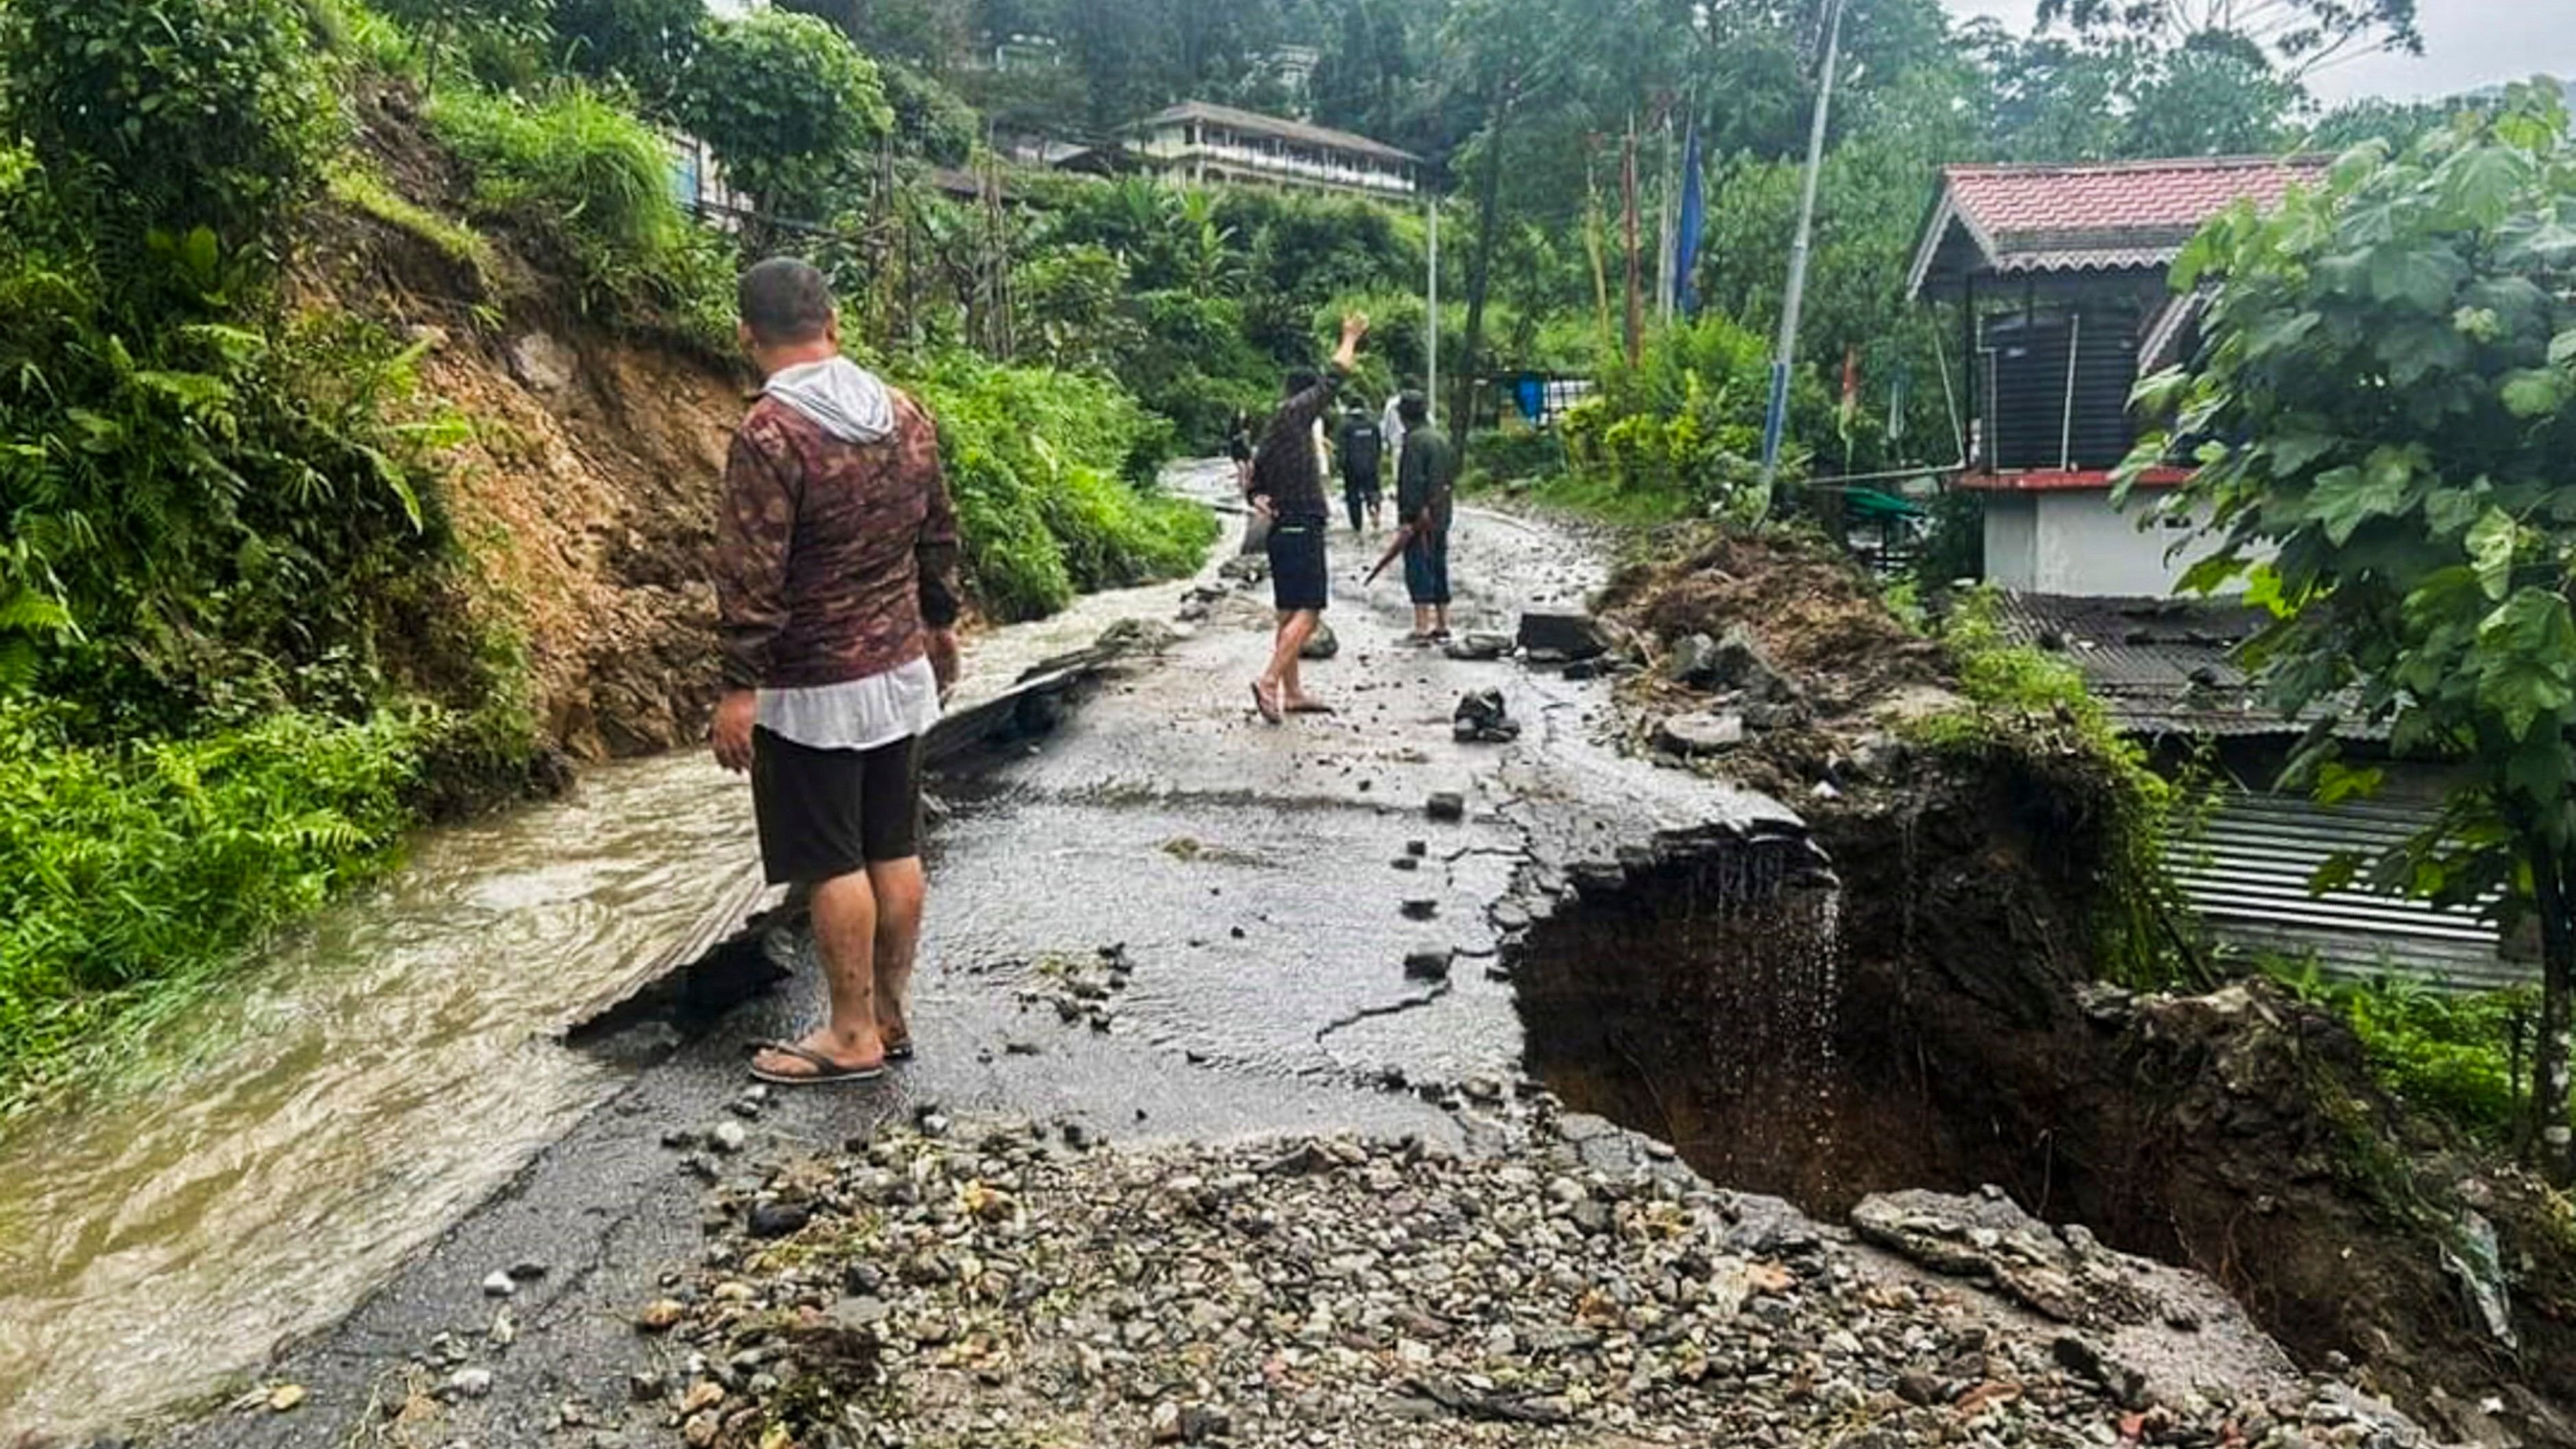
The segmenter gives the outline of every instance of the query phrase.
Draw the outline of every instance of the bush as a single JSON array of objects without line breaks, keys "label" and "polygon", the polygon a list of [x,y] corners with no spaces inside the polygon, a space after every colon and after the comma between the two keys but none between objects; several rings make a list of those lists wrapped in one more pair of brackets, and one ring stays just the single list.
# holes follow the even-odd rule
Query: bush
[{"label": "bush", "polygon": [[719,293],[730,308],[730,258],[719,286],[708,251],[669,190],[670,152],[658,134],[633,115],[588,89],[572,86],[535,99],[453,86],[438,94],[428,114],[434,132],[475,174],[471,205],[477,216],[514,225],[554,253],[581,282],[584,307],[629,317],[658,303],[685,309],[706,305]]},{"label": "bush", "polygon": [[124,253],[140,252],[150,231],[176,235],[207,227],[227,257],[280,263],[293,212],[318,188],[331,113],[299,6],[290,0],[11,0],[0,8],[0,109],[48,172],[57,198],[75,212],[98,218],[97,243]]},{"label": "bush", "polygon": [[2303,999],[2329,1007],[2351,1024],[2380,1083],[2398,1097],[2496,1145],[2506,1144],[2519,1119],[2520,1101],[2514,1072],[2518,1056],[2523,1077],[2529,1076],[2531,1030],[2538,1017],[2538,991],[2529,987],[2481,993],[2452,993],[2409,980],[2382,978],[2361,981],[2328,979],[2313,964],[2264,961],[2264,970]]},{"label": "bush", "polygon": [[343,887],[380,869],[412,818],[405,796],[414,783],[419,749],[439,728],[433,716],[386,716],[355,725],[291,711],[207,737],[121,747],[84,747],[55,708],[0,699],[0,1102],[16,1097],[39,1071],[76,1047],[96,1047],[101,1029],[154,994],[214,974],[267,929],[318,906]]},{"label": "bush", "polygon": [[969,591],[990,617],[1003,622],[1042,616],[1064,608],[1076,592],[1126,586],[1193,571],[1217,534],[1214,518],[1199,506],[1157,494],[1140,481],[1168,450],[1171,430],[1107,380],[1047,370],[998,366],[961,351],[937,359],[914,389],[939,422],[943,454],[965,537]]},{"label": "bush", "polygon": [[777,216],[820,219],[863,172],[865,155],[894,123],[877,68],[829,24],[813,16],[762,9],[738,20],[716,24],[706,32],[676,103],[677,116],[716,154],[733,183],[755,198],[759,208]]}]

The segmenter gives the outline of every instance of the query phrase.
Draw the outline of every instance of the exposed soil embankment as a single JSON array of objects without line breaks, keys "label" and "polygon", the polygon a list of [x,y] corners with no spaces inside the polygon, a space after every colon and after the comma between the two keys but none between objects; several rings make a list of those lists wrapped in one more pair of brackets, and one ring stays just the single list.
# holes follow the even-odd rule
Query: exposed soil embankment
[{"label": "exposed soil embankment", "polygon": [[[1511,956],[1535,1068],[1571,1104],[1669,1138],[1710,1179],[1840,1215],[1867,1193],[1996,1184],[2046,1220],[2084,1224],[2113,1246],[2207,1272],[2306,1366],[2351,1367],[2362,1382],[2460,1436],[2483,1442],[2576,1443],[2557,1406],[2576,1401],[2569,1234],[2556,1201],[2512,1175],[2451,1149],[2374,1086],[2350,1030],[2332,1017],[2253,984],[2199,996],[2138,996],[2095,982],[2097,934],[2120,858],[2104,835],[2100,782],[2080,753],[2010,742],[1937,754],[1875,736],[1871,697],[1883,698],[1938,674],[1919,673],[1920,657],[1888,649],[1891,620],[1845,631],[1852,648],[1916,661],[1903,667],[1844,663],[1856,657],[1830,642],[1800,641],[1806,606],[1769,608],[1754,550],[1713,547],[1663,568],[1616,603],[1652,635],[1747,629],[1810,705],[1805,716],[1756,739],[1754,759],[1768,784],[1785,776],[1841,886],[1744,891],[1747,852],[1777,847],[1713,841],[1593,884],[1527,934]],[[2475,1207],[2496,1224],[2517,1347],[2505,1347],[2446,1262],[2479,1257]],[[1670,709],[1681,686],[1670,681],[1631,692]],[[1799,564],[1784,597],[1818,593]],[[1724,583],[1697,579],[1694,570],[1742,570]]]},{"label": "exposed soil embankment", "polygon": [[[568,303],[581,289],[502,233],[472,254],[362,206],[340,202],[323,213],[296,280],[304,311],[356,316],[428,345],[420,364],[420,410],[464,421],[471,435],[445,454],[447,502],[482,582],[478,596],[457,605],[525,640],[528,686],[543,740],[582,760],[655,752],[699,737],[716,676],[714,599],[702,565],[713,539],[715,488],[748,378],[684,348],[586,317]],[[357,100],[368,152],[394,191],[439,215],[462,212],[466,178],[421,132],[407,92],[382,88]]]}]

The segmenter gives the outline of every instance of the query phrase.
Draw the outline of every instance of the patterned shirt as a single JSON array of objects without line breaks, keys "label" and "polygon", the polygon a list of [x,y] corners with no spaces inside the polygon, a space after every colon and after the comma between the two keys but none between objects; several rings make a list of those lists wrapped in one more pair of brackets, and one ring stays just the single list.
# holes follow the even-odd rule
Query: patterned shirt
[{"label": "patterned shirt", "polygon": [[1274,516],[1284,518],[1323,518],[1329,513],[1319,439],[1321,419],[1346,377],[1337,368],[1312,387],[1290,398],[1272,417],[1255,458],[1250,497],[1268,499]]},{"label": "patterned shirt", "polygon": [[846,442],[778,397],[761,398],[738,430],[727,465],[714,568],[723,637],[724,682],[728,688],[806,689],[884,675],[925,658],[925,629],[953,626],[960,611],[958,531],[941,468],[935,426],[915,401],[894,394],[895,431],[879,443]]}]

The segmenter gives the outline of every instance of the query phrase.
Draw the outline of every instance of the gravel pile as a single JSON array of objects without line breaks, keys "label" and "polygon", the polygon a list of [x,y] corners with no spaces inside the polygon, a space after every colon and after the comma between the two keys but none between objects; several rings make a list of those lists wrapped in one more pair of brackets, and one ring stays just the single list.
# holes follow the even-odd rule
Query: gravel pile
[{"label": "gravel pile", "polygon": [[1970,1284],[1896,1270],[1829,1235],[1755,1221],[1744,1200],[1646,1170],[1613,1179],[1558,1149],[1465,1160],[1433,1146],[1331,1140],[1141,1151],[1089,1149],[1029,1126],[951,1135],[936,1117],[838,1156],[787,1163],[714,1190],[707,1259],[636,1316],[660,1369],[638,1374],[635,1389],[689,1446],[1143,1445],[1157,1443],[1344,1446],[1735,1444],[1891,1449],[1920,1445],[2412,1445],[2423,1441],[2330,1383],[2286,1380],[2268,1396],[2153,1394],[2082,1335],[2009,1308]]}]

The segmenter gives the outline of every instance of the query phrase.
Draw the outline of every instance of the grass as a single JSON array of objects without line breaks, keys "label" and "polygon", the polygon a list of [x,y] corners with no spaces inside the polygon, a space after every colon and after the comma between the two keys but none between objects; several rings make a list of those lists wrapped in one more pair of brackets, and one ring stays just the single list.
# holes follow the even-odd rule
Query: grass
[{"label": "grass", "polygon": [[1516,487],[1476,478],[1464,490],[1470,497],[1504,494],[1585,519],[1620,527],[1652,528],[1697,516],[1693,501],[1679,494],[1623,489],[1613,480],[1596,475],[1556,473]]},{"label": "grass", "polygon": [[584,87],[566,86],[535,97],[488,92],[459,81],[441,88],[428,111],[431,130],[474,173],[473,209],[479,218],[511,225],[554,247],[578,275],[584,307],[613,314],[643,310],[697,279],[689,263],[692,226],[669,190],[669,159],[663,142],[642,120]]},{"label": "grass", "polygon": [[2177,924],[2183,908],[2166,866],[2166,841],[2186,833],[2204,799],[2202,792],[2156,773],[2141,746],[2121,732],[2070,661],[2011,641],[1999,625],[1994,595],[1982,590],[1958,601],[1941,633],[1965,705],[1909,722],[1905,733],[1929,750],[1970,759],[2006,762],[2024,779],[2034,801],[2060,815],[2054,826],[2070,833],[2067,845],[2097,860],[2102,899],[2096,913],[2096,972],[2137,990],[2212,984],[2208,967]]},{"label": "grass", "polygon": [[359,159],[349,156],[331,166],[326,183],[332,201],[427,242],[455,262],[472,268],[479,278],[489,276],[494,266],[494,252],[488,239],[468,225],[438,213],[399,194],[377,169]]}]

